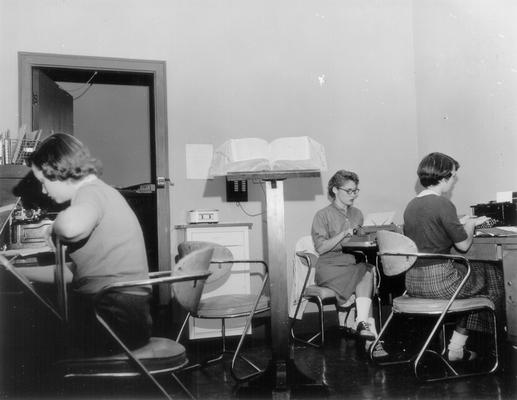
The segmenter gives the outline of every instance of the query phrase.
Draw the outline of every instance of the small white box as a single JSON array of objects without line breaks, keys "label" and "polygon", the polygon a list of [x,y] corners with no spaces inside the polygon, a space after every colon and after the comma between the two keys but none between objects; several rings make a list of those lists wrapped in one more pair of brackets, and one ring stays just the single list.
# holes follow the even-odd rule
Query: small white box
[{"label": "small white box", "polygon": [[187,222],[191,224],[204,223],[219,223],[219,217],[218,210],[200,209],[202,210],[190,210],[188,214]]}]

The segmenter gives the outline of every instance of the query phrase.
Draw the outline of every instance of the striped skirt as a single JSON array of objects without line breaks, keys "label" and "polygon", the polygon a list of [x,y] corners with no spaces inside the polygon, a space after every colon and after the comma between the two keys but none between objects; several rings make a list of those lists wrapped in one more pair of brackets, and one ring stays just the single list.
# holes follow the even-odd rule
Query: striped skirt
[{"label": "striped skirt", "polygon": [[[447,299],[451,297],[465,275],[466,267],[461,264],[449,262],[447,263],[411,268],[406,274],[406,287],[409,295],[416,297]],[[457,298],[479,297],[480,296],[489,298],[495,306],[498,325],[503,326],[505,321],[504,302],[504,287],[503,272],[500,266],[489,263],[471,262],[472,273]],[[492,329],[492,321],[487,311],[469,314],[466,325],[466,329],[489,333]]]}]

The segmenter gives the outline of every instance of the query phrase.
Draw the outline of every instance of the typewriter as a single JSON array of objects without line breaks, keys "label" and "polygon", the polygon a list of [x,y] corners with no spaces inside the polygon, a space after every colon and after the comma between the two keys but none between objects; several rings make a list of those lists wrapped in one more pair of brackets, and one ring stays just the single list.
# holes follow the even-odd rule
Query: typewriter
[{"label": "typewriter", "polygon": [[485,216],[489,218],[482,224],[476,227],[475,236],[512,236],[517,234],[515,227],[517,224],[517,211],[516,204],[512,202],[497,203],[496,201],[484,204],[478,204],[471,207],[475,216]]}]

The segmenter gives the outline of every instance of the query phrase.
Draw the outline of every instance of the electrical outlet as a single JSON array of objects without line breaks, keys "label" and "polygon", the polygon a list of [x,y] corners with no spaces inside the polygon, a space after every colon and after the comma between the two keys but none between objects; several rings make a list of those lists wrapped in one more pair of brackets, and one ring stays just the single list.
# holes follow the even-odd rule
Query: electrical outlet
[{"label": "electrical outlet", "polygon": [[248,191],[247,184],[248,186],[247,180],[231,180],[231,181],[227,179],[226,184],[226,196],[228,202],[248,202]]}]

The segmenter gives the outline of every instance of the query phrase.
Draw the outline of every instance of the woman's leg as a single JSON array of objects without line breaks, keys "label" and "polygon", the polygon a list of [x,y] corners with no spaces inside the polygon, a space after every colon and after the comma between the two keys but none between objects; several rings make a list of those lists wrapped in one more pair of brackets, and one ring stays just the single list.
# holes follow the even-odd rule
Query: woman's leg
[{"label": "woman's leg", "polygon": [[356,307],[357,313],[356,317],[357,327],[357,332],[359,336],[367,340],[374,340],[376,336],[375,333],[375,327],[370,327],[369,318],[371,314],[371,305],[372,301],[371,299],[373,291],[373,273],[370,268],[364,275],[356,287]]}]

